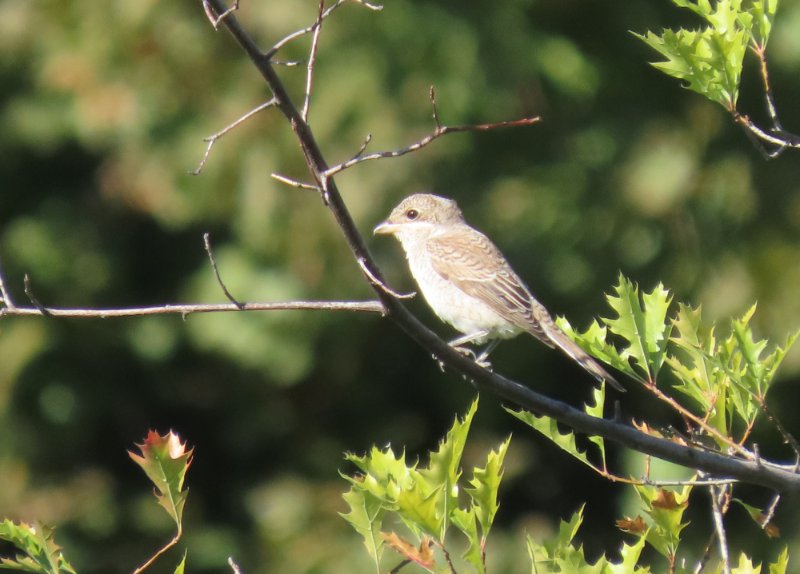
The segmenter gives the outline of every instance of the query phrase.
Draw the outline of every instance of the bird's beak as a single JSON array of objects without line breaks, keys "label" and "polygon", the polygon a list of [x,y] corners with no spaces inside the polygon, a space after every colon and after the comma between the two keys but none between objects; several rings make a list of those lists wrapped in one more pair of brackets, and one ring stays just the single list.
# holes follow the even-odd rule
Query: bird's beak
[{"label": "bird's beak", "polygon": [[391,234],[395,233],[398,229],[398,225],[391,223],[388,220],[383,222],[376,226],[373,232],[375,234]]}]

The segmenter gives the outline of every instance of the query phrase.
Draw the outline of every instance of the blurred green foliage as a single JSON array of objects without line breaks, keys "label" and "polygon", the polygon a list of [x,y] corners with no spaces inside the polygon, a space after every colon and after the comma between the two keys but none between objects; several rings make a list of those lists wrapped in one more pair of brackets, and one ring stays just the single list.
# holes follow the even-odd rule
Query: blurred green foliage
[{"label": "blurred green foliage", "polygon": [[[524,129],[448,136],[416,154],[362,165],[336,178],[358,224],[366,235],[400,197],[423,189],[458,198],[470,221],[494,238],[544,303],[582,330],[604,308],[603,295],[621,270],[648,291],[660,280],[710,320],[742,315],[758,299],[752,326],[762,336],[779,341],[800,325],[800,162],[794,153],[766,163],[720,109],[651,69],[649,49],[628,33],[676,26],[676,10],[666,2],[388,0],[381,14],[348,3],[326,21],[321,38],[310,121],[330,163],[351,157],[369,132],[374,150],[405,146],[432,129],[427,92],[435,84],[442,122],[454,124],[543,115],[543,123]],[[373,444],[405,445],[410,457],[428,450],[472,399],[472,388],[439,368],[389,323],[371,315],[282,312],[117,320],[2,319],[0,327],[0,516],[59,525],[59,541],[80,573],[128,571],[171,534],[171,523],[154,504],[124,452],[150,429],[175,429],[197,449],[185,517],[189,572],[222,571],[229,554],[248,572],[351,572],[371,569],[360,540],[336,514],[344,510],[338,473],[344,451],[363,452]],[[7,0],[0,25],[0,261],[13,296],[23,303],[22,276],[30,273],[34,292],[45,305],[114,306],[223,300],[202,248],[202,232],[211,232],[223,278],[236,297],[245,300],[365,298],[370,292],[318,196],[282,186],[269,173],[306,177],[302,156],[290,130],[275,111],[264,111],[217,142],[200,177],[190,176],[206,148],[202,140],[269,97],[257,74],[224,31],[213,32],[198,2]],[[464,458],[470,465],[512,429],[523,429],[508,453],[493,543],[504,573],[528,567],[520,532],[553,531],[585,502],[583,545],[588,556],[617,551],[620,537],[608,527],[622,505],[617,490],[513,422],[485,397]],[[497,369],[568,400],[583,400],[590,391],[585,375],[558,355],[521,338],[503,345],[493,359]],[[791,105],[800,91],[800,2],[787,0],[778,12],[770,42],[773,87],[785,127],[800,126],[800,110]],[[315,1],[243,1],[238,16],[265,47],[315,18]],[[796,350],[787,357],[770,400],[795,435],[800,357]],[[369,240],[395,286],[412,287],[396,244]],[[756,117],[764,113],[757,77],[745,66],[738,105]],[[632,391],[622,407],[639,419],[665,416]],[[305,75],[301,67],[280,69],[299,101]],[[286,46],[281,59],[303,59],[309,49],[307,38]],[[783,453],[776,437],[757,435],[763,454]],[[791,541],[800,534],[792,521],[780,526]],[[435,325],[421,300],[409,304]],[[730,534],[752,539],[750,524]],[[787,502],[777,521],[798,510]],[[625,455],[632,469],[642,459]]]}]

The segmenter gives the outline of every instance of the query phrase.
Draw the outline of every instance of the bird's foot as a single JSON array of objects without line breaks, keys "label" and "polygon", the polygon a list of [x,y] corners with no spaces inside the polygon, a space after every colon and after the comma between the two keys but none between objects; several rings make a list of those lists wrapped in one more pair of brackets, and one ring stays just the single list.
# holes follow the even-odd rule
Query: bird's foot
[{"label": "bird's foot", "polygon": [[492,371],[492,365],[487,359],[486,353],[482,353],[479,355],[472,349],[464,346],[454,345],[453,344],[452,348],[460,353],[473,360],[477,364],[485,369]]}]

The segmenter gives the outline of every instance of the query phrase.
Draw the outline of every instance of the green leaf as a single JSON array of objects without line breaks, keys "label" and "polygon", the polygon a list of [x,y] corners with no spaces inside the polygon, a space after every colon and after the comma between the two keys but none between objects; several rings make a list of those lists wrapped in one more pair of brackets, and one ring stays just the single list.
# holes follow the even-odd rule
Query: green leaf
[{"label": "green leaf", "polygon": [[0,558],[0,569],[16,570],[26,572],[49,574],[57,574],[61,573],[76,574],[71,565],[64,557],[59,546],[54,541],[52,528],[22,522],[16,523],[7,519],[0,523],[0,539],[9,543],[20,553],[12,558]]},{"label": "green leaf", "polygon": [[752,17],[752,35],[754,43],[762,49],[765,48],[770,36],[776,12],[779,4],[778,0],[754,0],[749,12]]},{"label": "green leaf", "polygon": [[671,298],[669,293],[660,283],[649,293],[642,294],[641,303],[638,287],[626,278],[620,275],[618,284],[615,288],[616,295],[608,295],[607,299],[613,311],[618,315],[615,319],[607,318],[603,319],[611,332],[625,340],[627,344],[620,355],[627,361],[632,360],[644,374],[646,382],[654,382],[665,359],[666,349],[672,326],[665,321]]},{"label": "green leaf", "polygon": [[673,320],[673,333],[678,333],[670,339],[679,350],[679,355],[670,356],[667,361],[678,381],[677,389],[696,401],[705,413],[712,408],[721,381],[713,358],[717,343],[712,329],[707,332],[702,331],[701,311],[700,307],[692,308],[681,303],[676,316]]},{"label": "green leaf", "polygon": [[145,472],[158,491],[155,494],[159,503],[175,521],[179,531],[182,527],[182,515],[189,489],[183,491],[183,484],[186,472],[191,464],[193,449],[186,450],[185,443],[181,443],[178,435],[171,431],[166,435],[162,436],[151,430],[143,443],[138,445],[141,455],[129,451],[129,455]]},{"label": "green leaf", "polygon": [[[584,410],[588,415],[603,419],[605,392],[605,387],[593,388],[593,403],[587,402],[584,406]],[[606,458],[604,438],[598,435],[587,435],[588,440],[596,445],[600,453],[603,469],[607,469],[606,462]]]},{"label": "green leaf", "polygon": [[185,566],[187,558],[188,552],[184,551],[183,557],[177,566],[174,572],[174,574],[184,574],[185,570]]},{"label": "green leaf", "polygon": [[754,5],[748,10],[742,10],[741,0],[717,0],[713,6],[706,0],[694,2],[687,0],[674,0],[677,6],[689,9],[705,21],[706,26],[698,30],[664,30],[660,36],[651,32],[637,36],[664,57],[664,61],[653,63],[654,67],[669,75],[686,82],[686,87],[721,105],[731,112],[735,112],[741,76],[743,60],[748,44],[761,42],[765,45],[777,5]]},{"label": "green leaf", "polygon": [[602,326],[596,321],[592,321],[586,331],[580,332],[573,329],[566,318],[560,316],[556,318],[556,323],[565,333],[588,353],[624,373],[637,379],[642,378],[632,368],[630,364],[611,343],[607,342],[608,329]]},{"label": "green leaf", "polygon": [[352,486],[349,491],[342,495],[350,510],[348,513],[339,513],[362,537],[369,555],[374,561],[376,572],[380,573],[380,561],[383,549],[383,540],[380,534],[383,518],[386,512],[381,500],[369,492]]},{"label": "green leaf", "polygon": [[622,558],[622,562],[615,564],[609,564],[609,570],[614,574],[627,574],[633,572],[641,572],[639,573],[649,572],[649,568],[637,568],[637,564],[645,545],[646,539],[646,533],[642,534],[632,546],[624,542],[620,553]]},{"label": "green leaf", "polygon": [[788,547],[784,547],[780,554],[777,557],[775,562],[769,564],[769,574],[786,574],[789,560]]},{"label": "green leaf", "polygon": [[473,477],[469,482],[470,486],[465,488],[474,505],[476,516],[481,527],[482,541],[487,538],[497,511],[499,507],[497,500],[498,491],[503,474],[503,462],[511,439],[510,435],[496,450],[492,450],[488,455],[486,465],[482,468],[474,468]]},{"label": "green leaf", "polygon": [[731,568],[731,574],[760,574],[761,570],[760,564],[759,566],[754,565],[750,557],[746,556],[743,552],[739,556],[738,566]]},{"label": "green leaf", "polygon": [[558,429],[556,420],[546,416],[538,417],[532,413],[524,410],[516,411],[512,409],[504,407],[507,412],[539,432],[549,439],[557,446],[597,472],[602,472],[588,458],[585,451],[579,450],[577,446],[574,433],[568,431],[562,434]]},{"label": "green leaf", "polygon": [[665,557],[670,558],[675,556],[681,540],[680,533],[689,524],[682,522],[683,514],[688,506],[688,499],[691,492],[691,486],[685,486],[681,491],[677,491],[644,485],[634,485],[636,491],[645,506],[645,510],[651,519],[652,525],[647,531],[646,540],[657,551]]},{"label": "green leaf", "polygon": [[478,404],[477,396],[462,420],[456,418],[445,439],[440,442],[438,451],[430,453],[428,466],[419,470],[420,475],[428,484],[429,492],[436,491],[439,496],[435,502],[442,507],[438,509],[440,518],[440,532],[431,534],[440,541],[444,542],[447,520],[458,503],[458,482],[461,473],[460,464],[472,420],[477,410]]},{"label": "green leaf", "polygon": [[485,566],[483,561],[482,544],[482,540],[478,533],[478,520],[476,514],[476,507],[472,506],[468,509],[456,508],[453,512],[451,519],[453,525],[457,527],[466,537],[468,541],[468,546],[462,556],[476,569],[474,570],[480,574],[485,574]]}]

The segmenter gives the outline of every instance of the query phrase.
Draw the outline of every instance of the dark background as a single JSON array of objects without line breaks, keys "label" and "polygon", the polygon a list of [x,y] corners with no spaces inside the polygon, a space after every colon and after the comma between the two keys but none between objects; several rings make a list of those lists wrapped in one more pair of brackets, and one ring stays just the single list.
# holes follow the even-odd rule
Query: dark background
[{"label": "dark background", "polygon": [[[630,33],[699,23],[667,2],[531,1],[477,2],[388,0],[381,14],[347,3],[325,23],[320,44],[310,122],[331,164],[352,156],[370,132],[372,151],[406,146],[433,129],[427,87],[435,84],[441,120],[449,124],[497,121],[538,114],[544,119],[534,127],[447,136],[414,155],[360,165],[336,179],[365,236],[404,195],[425,189],[458,199],[469,221],[492,236],[543,303],[581,328],[607,309],[603,296],[622,272],[648,290],[659,281],[722,327],[759,301],[754,324],[758,334],[778,343],[800,325],[800,161],[795,151],[767,163],[723,111],[647,65],[658,57]],[[392,324],[372,314],[277,312],[96,320],[5,317],[0,326],[0,516],[57,525],[57,538],[80,573],[128,572],[172,536],[168,517],[155,503],[143,473],[125,455],[150,429],[175,430],[195,448],[184,540],[191,572],[226,571],[225,557],[234,555],[246,572],[366,572],[372,569],[359,537],[342,519],[343,453],[390,443],[413,458],[431,449],[475,395],[472,387],[439,367]],[[264,84],[225,31],[213,32],[198,2],[9,0],[0,24],[0,263],[16,303],[26,302],[21,279],[28,272],[37,297],[46,305],[95,307],[224,301],[203,251],[202,234],[210,231],[225,283],[241,301],[372,298],[332,219],[315,194],[282,186],[269,173],[306,178],[302,156],[289,128],[275,110],[263,112],[219,141],[200,177],[186,174],[202,159],[205,138],[268,98]],[[482,396],[465,462],[471,466],[513,431],[496,530],[488,548],[493,572],[529,572],[524,533],[543,539],[585,502],[587,516],[580,536],[589,556],[615,555],[624,536],[613,527],[614,519],[640,512],[630,489],[608,483],[505,414],[494,396]],[[589,398],[591,378],[559,354],[522,336],[501,346],[492,357],[497,370],[574,404]],[[781,7],[769,52],[774,90],[784,126],[800,129],[800,4],[788,1]],[[265,48],[315,18],[316,2],[245,0],[238,16]],[[796,499],[788,497],[776,517],[784,540],[770,543],[740,509],[731,510],[730,542],[760,560],[773,558],[784,543],[797,544]],[[800,353],[789,354],[770,397],[773,409],[796,434]],[[396,288],[413,289],[399,247],[391,239],[368,237],[370,246]],[[639,389],[632,389],[621,401],[625,415],[659,424],[680,423]],[[709,537],[708,498],[695,493],[685,556],[694,560]],[[756,65],[746,64],[740,108],[760,121],[765,117]],[[766,424],[755,433],[764,454],[783,460],[791,456]],[[620,473],[642,473],[642,456],[612,450],[613,466]],[[303,65],[280,70],[300,103],[305,73]],[[743,486],[737,493],[753,504],[765,504],[772,493]],[[418,298],[408,305],[444,335],[450,337]],[[307,38],[287,46],[281,59],[306,58]],[[688,476],[677,468],[653,463],[656,477]],[[178,553],[153,571],[172,571]],[[666,564],[653,556],[654,572]]]}]

